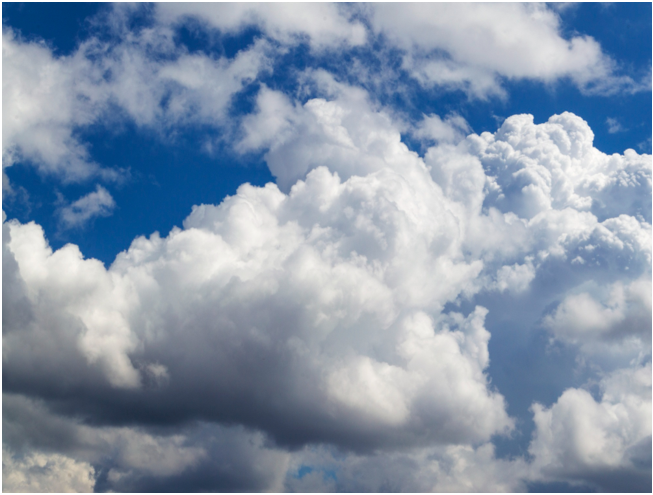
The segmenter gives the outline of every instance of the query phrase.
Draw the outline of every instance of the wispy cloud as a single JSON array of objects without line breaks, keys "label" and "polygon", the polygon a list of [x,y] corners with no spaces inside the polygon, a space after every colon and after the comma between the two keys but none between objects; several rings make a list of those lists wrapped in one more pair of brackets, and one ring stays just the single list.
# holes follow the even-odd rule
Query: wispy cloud
[{"label": "wispy cloud", "polygon": [[616,118],[612,118],[608,117],[606,120],[606,123],[608,127],[608,132],[612,134],[626,131],[626,130]]},{"label": "wispy cloud", "polygon": [[94,218],[99,217],[105,217],[111,215],[116,205],[112,196],[104,187],[97,185],[96,190],[80,198],[71,204],[59,209],[59,217],[61,225],[64,229],[77,228],[83,227]]}]

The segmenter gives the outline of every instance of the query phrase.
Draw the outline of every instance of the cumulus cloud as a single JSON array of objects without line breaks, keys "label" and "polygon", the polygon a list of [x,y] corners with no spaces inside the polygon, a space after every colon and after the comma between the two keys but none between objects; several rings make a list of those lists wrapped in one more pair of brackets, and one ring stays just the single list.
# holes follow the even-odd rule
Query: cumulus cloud
[{"label": "cumulus cloud", "polygon": [[[220,128],[229,127],[228,112],[233,97],[264,72],[272,70],[275,62],[289,47],[306,41],[315,49],[348,49],[367,45],[380,34],[403,53],[403,68],[423,83],[456,90],[462,88],[477,97],[503,93],[501,78],[527,78],[550,82],[569,77],[587,91],[636,90],[636,84],[626,76],[614,76],[615,66],[592,38],[578,36],[568,40],[561,36],[558,15],[547,6],[530,4],[482,5],[372,5],[360,9],[337,4],[281,6],[264,4],[220,5],[194,4],[160,4],[149,14],[152,24],[139,30],[131,30],[129,20],[139,8],[118,6],[108,16],[109,36],[98,35],[84,40],[70,56],[56,57],[44,43],[22,41],[10,28],[3,28],[3,62],[8,69],[2,85],[6,103],[3,113],[3,167],[27,161],[44,173],[56,175],[70,182],[99,176],[107,180],[120,179],[121,171],[99,167],[77,132],[99,122],[116,121],[116,113],[142,126],[149,126],[166,135],[177,125],[206,125]],[[189,19],[201,19],[200,26],[218,29],[222,34],[236,35],[255,25],[264,35],[231,58],[215,58],[176,44],[176,30]],[[459,117],[426,116],[415,130],[416,138],[457,141],[470,129]],[[350,72],[355,78],[361,62],[356,56]]]},{"label": "cumulus cloud", "polygon": [[[187,394],[190,381],[215,397],[234,396],[234,402],[195,400],[181,416],[205,415],[226,420],[243,407],[260,412],[246,422],[265,430],[284,444],[318,440],[365,448],[388,443],[441,442],[482,439],[511,427],[501,396],[488,389],[484,370],[488,363],[487,344],[489,335],[482,325],[486,310],[479,308],[469,316],[437,314],[481,268],[450,256],[457,240],[442,235],[447,219],[433,220],[422,200],[437,194],[437,189],[417,200],[392,173],[341,183],[337,176],[320,167],[296,185],[287,197],[271,184],[262,189],[243,185],[238,194],[218,206],[199,206],[185,222],[185,229],[173,232],[168,238],[141,238],[116,259],[108,273],[96,260],[84,260],[73,245],[51,253],[38,226],[9,222],[7,240],[20,268],[26,262],[30,268],[20,269],[30,300],[57,298],[39,308],[62,308],[54,315],[36,309],[30,332],[13,332],[9,321],[5,341],[27,375],[11,372],[15,380],[31,380],[27,362],[31,340],[38,338],[45,327],[52,336],[70,339],[68,366],[89,366],[96,371],[81,378],[80,386],[91,386],[99,372],[104,387],[117,387],[138,404],[144,396],[127,392],[149,380],[139,367],[152,362],[166,367],[169,381],[163,388],[171,409],[178,393]],[[258,355],[265,366],[243,368],[245,358]],[[55,275],[60,271],[80,274],[80,281]],[[348,220],[338,213],[348,206],[354,212]],[[406,260],[419,260],[424,269],[411,268]],[[53,373],[61,364],[44,357]],[[168,355],[184,341],[182,355]],[[267,397],[267,390],[276,390],[278,400]],[[415,182],[425,179],[424,172],[415,174]],[[417,433],[417,424],[431,433]],[[208,291],[198,302],[194,295]]]},{"label": "cumulus cloud", "polygon": [[[229,58],[214,59],[204,54],[192,54],[174,44],[172,31],[161,27],[133,34],[120,24],[119,12],[114,17],[117,42],[93,37],[86,40],[69,56],[56,57],[44,42],[25,42],[9,28],[3,28],[3,62],[8,74],[3,79],[4,106],[3,111],[3,167],[25,162],[32,164],[43,174],[52,174],[65,181],[84,181],[96,176],[106,180],[124,179],[124,171],[103,168],[94,162],[87,147],[77,136],[77,131],[93,124],[120,121],[123,116],[140,126],[146,126],[165,135],[170,126],[204,124],[220,127],[224,125],[232,97],[267,67],[268,45],[263,40]],[[10,185],[4,178],[5,189]]]},{"label": "cumulus cloud", "polygon": [[501,84],[501,78],[515,79],[522,78],[551,82],[561,78],[571,78],[583,91],[605,93],[623,90],[636,91],[645,89],[630,77],[613,75],[615,63],[602,52],[599,44],[590,36],[578,36],[568,39],[562,37],[558,14],[544,4],[456,4],[434,3],[430,4],[376,4],[370,8],[370,22],[374,32],[381,33],[405,51],[404,67],[424,84],[460,88],[477,97],[505,94]]},{"label": "cumulus cloud", "polygon": [[640,215],[650,223],[651,155],[639,155],[632,150],[626,150],[623,155],[606,155],[593,147],[594,134],[585,121],[569,112],[551,117],[546,123],[535,125],[531,115],[514,116],[507,119],[496,134],[484,133],[478,138],[470,138],[470,145],[498,186],[491,200],[494,206],[504,211],[511,211],[524,218],[533,218],[539,213],[551,209],[562,210],[567,207],[580,211],[590,211],[600,219],[616,217],[621,214]]},{"label": "cumulus cloud", "polygon": [[609,288],[609,292],[604,301],[597,301],[587,291],[567,296],[554,313],[545,319],[545,323],[553,332],[557,338],[574,342],[581,342],[588,344],[600,341],[614,341],[635,337],[650,344],[651,336],[651,283],[649,274],[625,286],[620,282],[616,282]]},{"label": "cumulus cloud", "polygon": [[425,115],[422,121],[418,123],[412,134],[416,138],[430,141],[457,143],[471,133],[471,128],[463,117],[454,113],[447,116],[443,119],[437,115]]},{"label": "cumulus cloud", "polygon": [[[128,492],[173,490],[182,491],[218,489],[225,491],[280,491],[289,454],[285,451],[268,447],[262,434],[245,430],[240,427],[228,427],[200,422],[173,429],[90,425],[50,410],[44,402],[5,392],[3,396],[3,481],[4,487],[24,488],[30,491],[101,491],[109,489]],[[53,449],[60,453],[52,454]]]},{"label": "cumulus cloud", "polygon": [[115,172],[104,170],[92,160],[86,147],[76,139],[73,133],[75,126],[88,125],[96,120],[98,112],[98,100],[102,99],[102,90],[96,86],[101,79],[101,75],[84,56],[79,53],[68,57],[55,58],[44,43],[24,42],[9,28],[3,27],[3,64],[6,73],[3,79],[3,175],[4,168],[22,160],[32,161],[43,173],[55,173],[70,181],[85,179],[99,174],[111,177]]},{"label": "cumulus cloud", "polygon": [[476,448],[460,445],[438,448],[415,449],[409,452],[380,452],[366,456],[352,454],[344,458],[336,452],[323,448],[306,449],[293,455],[290,461],[285,484],[286,492],[338,492],[345,491],[370,492],[485,492],[525,491],[526,465],[524,461],[497,460],[492,444],[486,443]]},{"label": "cumulus cloud", "polygon": [[242,126],[244,136],[237,146],[242,151],[266,149],[265,159],[280,188],[286,191],[298,180],[317,167],[326,166],[344,180],[354,175],[366,175],[389,166],[396,168],[407,162],[417,163],[418,155],[409,152],[390,116],[387,112],[377,110],[365,90],[339,83],[328,73],[320,70],[308,73],[306,77],[326,94],[326,98],[313,98],[302,105],[292,101],[284,94],[264,88],[258,95],[256,111],[244,119]]},{"label": "cumulus cloud", "polygon": [[[306,74],[323,96],[302,103],[264,86],[258,94],[256,111],[243,120],[239,151],[261,151],[279,183],[258,187],[245,184],[219,205],[198,205],[171,234],[136,238],[108,269],[70,244],[53,252],[39,225],[9,220],[3,228],[3,347],[3,384],[7,409],[31,411],[6,418],[12,451],[60,449],[78,462],[104,464],[99,452],[119,449],[103,482],[108,489],[143,490],[198,481],[200,489],[288,490],[318,489],[521,490],[527,480],[595,480],[593,472],[607,466],[620,472],[643,464],[642,447],[650,433],[650,393],[639,369],[650,354],[641,330],[650,318],[650,294],[651,238],[650,211],[651,158],[631,151],[609,157],[594,148],[592,131],[582,119],[566,112],[537,125],[529,115],[510,116],[496,133],[440,140],[420,156],[402,143],[399,125],[362,90],[340,83],[322,71]],[[552,406],[533,406],[537,432],[530,449],[534,460],[498,460],[489,441],[514,429],[503,394],[490,382],[487,317],[494,309],[472,302],[478,294],[521,297],[530,291],[560,303],[547,320],[552,335],[583,348],[586,334],[599,341],[622,335],[638,335],[639,365],[620,366],[604,376],[601,402],[579,388],[568,390]],[[570,445],[574,421],[589,415],[588,432],[605,439],[587,448],[585,437]],[[24,426],[37,415],[40,423],[68,424],[66,440]],[[215,467],[228,451],[238,452],[238,470],[251,481]],[[578,297],[603,315],[607,326],[576,311]],[[413,478],[389,479],[390,466],[405,466]],[[641,384],[619,392],[618,380]],[[555,464],[558,454],[569,457],[568,467]],[[613,291],[589,290],[592,283]],[[452,116],[450,126],[465,127]]]},{"label": "cumulus cloud", "polygon": [[588,391],[580,389],[568,389],[549,409],[537,403],[533,407],[536,428],[535,436],[529,450],[534,457],[538,471],[545,479],[589,482],[603,491],[638,491],[646,492],[651,490],[651,367],[650,362],[643,367],[619,370],[608,376],[601,382],[602,400],[595,400]]},{"label": "cumulus cloud", "polygon": [[314,50],[358,47],[381,36],[393,47],[403,51],[403,68],[424,85],[453,89],[462,89],[472,96],[484,98],[494,95],[505,96],[502,79],[532,79],[548,83],[568,77],[583,91],[593,93],[633,92],[650,89],[650,77],[637,81],[628,76],[617,75],[616,64],[601,49],[599,43],[589,36],[562,37],[559,13],[548,5],[525,4],[488,5],[480,4],[415,4],[411,5],[375,4],[358,7],[331,4],[286,6],[264,4],[218,5],[189,3],[185,4],[161,4],[156,11],[157,20],[165,25],[178,25],[191,19],[224,34],[235,34],[248,27],[257,27],[268,38],[288,47],[306,41]]}]

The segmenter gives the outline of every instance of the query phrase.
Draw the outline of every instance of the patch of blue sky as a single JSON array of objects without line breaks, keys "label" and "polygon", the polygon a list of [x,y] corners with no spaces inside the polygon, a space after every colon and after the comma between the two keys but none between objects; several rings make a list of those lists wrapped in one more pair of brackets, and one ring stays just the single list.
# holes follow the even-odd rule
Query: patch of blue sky
[{"label": "patch of blue sky", "polygon": [[23,37],[28,41],[45,40],[57,55],[62,56],[69,55],[76,50],[80,42],[88,35],[91,26],[89,21],[100,12],[109,9],[109,5],[101,3],[71,2],[7,2],[2,4],[2,18],[3,26],[9,26],[20,31]]},{"label": "patch of blue sky", "polygon": [[322,468],[308,465],[301,465],[294,476],[297,479],[301,479],[305,477],[305,476],[314,472],[319,472],[322,476],[324,481],[337,481],[337,475],[335,469]]}]

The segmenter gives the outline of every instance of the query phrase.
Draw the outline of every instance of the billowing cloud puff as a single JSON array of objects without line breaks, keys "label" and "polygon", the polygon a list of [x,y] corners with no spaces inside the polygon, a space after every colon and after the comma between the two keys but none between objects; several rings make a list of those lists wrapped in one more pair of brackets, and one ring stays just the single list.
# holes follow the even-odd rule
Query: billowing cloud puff
[{"label": "billowing cloud puff", "polygon": [[400,133],[386,112],[374,109],[363,91],[336,83],[325,73],[317,72],[309,76],[331,99],[315,98],[299,106],[280,93],[265,89],[259,94],[257,111],[243,121],[244,136],[239,145],[241,150],[267,148],[265,158],[280,187],[285,190],[315,167],[327,166],[341,177],[363,176],[388,168],[399,170],[414,162],[418,169],[425,165],[432,179],[444,196],[461,233],[462,252],[472,254],[468,261],[483,260],[487,271],[496,266],[494,286],[500,290],[523,291],[534,277],[536,268],[546,261],[547,268],[568,271],[569,260],[577,272],[607,269],[606,262],[627,266],[634,276],[650,264],[650,202],[651,156],[639,155],[629,150],[623,155],[607,156],[593,147],[593,134],[586,122],[572,114],[555,115],[547,123],[535,125],[532,116],[515,116],[508,119],[496,134],[472,135],[458,144],[442,143],[427,150],[423,161],[402,143]]},{"label": "billowing cloud puff", "polygon": [[[219,205],[200,205],[166,236],[139,237],[106,268],[71,244],[53,252],[37,223],[3,222],[3,426],[8,486],[36,489],[65,471],[74,487],[86,489],[95,473],[96,488],[141,491],[173,486],[233,490],[524,490],[528,481],[580,481],[611,488],[597,477],[603,472],[646,474],[644,450],[650,440],[650,363],[651,157],[630,151],[609,156],[594,148],[592,131],[583,119],[567,112],[536,125],[531,115],[510,116],[496,133],[471,134],[461,115],[426,115],[415,127],[401,125],[362,89],[341,83],[325,71],[305,69],[297,78],[317,96],[301,102],[262,84],[252,113],[229,123],[231,98],[272,65],[271,59],[290,45],[307,40],[314,50],[364,44],[367,35],[380,32],[403,51],[405,68],[416,70],[415,60],[428,62],[416,77],[443,85],[465,84],[477,96],[501,91],[497,78],[574,79],[583,89],[600,79],[612,83],[609,62],[591,38],[561,39],[557,17],[544,6],[505,5],[490,10],[501,23],[488,22],[486,5],[475,6],[463,17],[458,6],[370,6],[357,13],[371,23],[368,32],[343,6],[320,6],[304,21],[264,6],[188,6],[157,6],[158,23],[135,34],[120,27],[120,9],[114,17],[121,42],[86,41],[69,57],[56,57],[42,44],[23,42],[7,29],[3,34],[4,89],[11,97],[3,115],[3,155],[8,165],[21,159],[70,181],[119,175],[94,165],[74,132],[116,109],[137,124],[165,133],[179,125],[230,126],[238,153],[261,152],[277,182],[260,188],[245,184]],[[600,400],[581,387],[568,388],[555,402],[532,406],[536,428],[529,461],[497,459],[491,439],[511,432],[515,424],[503,394],[490,380],[487,317],[503,307],[476,301],[500,296],[510,303],[529,294],[541,304],[534,318],[553,341],[574,347],[580,362],[597,371],[603,388]],[[174,45],[174,25],[200,12],[214,27],[232,34],[254,24],[265,35],[231,58],[215,58]],[[114,208],[110,193],[100,187],[59,211],[63,226],[74,227]],[[423,157],[410,150],[401,139],[406,130],[426,147]],[[224,468],[227,452],[238,469]],[[468,49],[470,41],[494,54]]]},{"label": "billowing cloud puff", "polygon": [[[470,316],[438,314],[446,302],[455,298],[478,272],[482,265],[465,263],[457,252],[455,219],[431,216],[430,212],[444,209],[424,168],[412,171],[412,179],[387,170],[341,183],[337,176],[320,167],[285,195],[271,184],[262,189],[243,185],[237,194],[218,207],[201,205],[169,238],[140,238],[106,270],[95,260],[84,260],[72,245],[51,253],[38,226],[9,223],[7,237],[34,313],[30,332],[6,330],[6,366],[25,369],[11,374],[13,381],[34,380],[29,348],[45,329],[53,340],[69,339],[68,364],[97,370],[72,379],[79,387],[105,386],[137,407],[149,408],[138,388],[150,387],[161,396],[158,413],[172,421],[199,416],[232,422],[244,410],[256,411],[244,423],[264,430],[284,444],[323,441],[363,448],[393,444],[483,440],[510,427],[501,396],[488,389],[484,370],[488,363],[487,332],[482,325],[486,310],[478,307]],[[38,357],[51,374],[62,365],[45,356]],[[179,398],[198,394],[178,411]],[[432,187],[417,195],[409,192]]]},{"label": "billowing cloud puff", "polygon": [[585,121],[572,114],[566,112],[550,118],[545,124],[535,125],[531,115],[514,116],[506,120],[495,136],[485,133],[472,144],[478,148],[472,152],[478,155],[489,175],[494,176],[500,188],[492,204],[503,211],[511,211],[525,218],[531,218],[540,212],[551,208],[561,210],[568,207],[580,211],[590,211],[600,219],[611,218],[623,214],[643,216],[650,224],[651,214],[650,190],[651,186],[651,161],[647,155],[640,155],[629,149],[622,155],[615,154],[610,157],[593,147],[594,134]]},{"label": "billowing cloud puff", "polygon": [[[229,110],[233,98],[261,74],[269,72],[289,48],[306,41],[314,49],[359,49],[380,36],[388,43],[388,49],[402,51],[403,69],[424,83],[454,90],[462,88],[476,97],[502,93],[500,78],[539,80],[549,82],[569,77],[581,87],[598,91],[634,91],[640,87],[627,76],[614,76],[614,63],[601,51],[599,44],[589,37],[562,38],[557,13],[543,5],[373,5],[360,8],[334,4],[281,6],[264,4],[160,4],[149,13],[151,23],[139,30],[131,30],[129,18],[138,7],[117,6],[107,17],[112,30],[109,37],[98,35],[85,40],[68,56],[54,56],[45,43],[25,42],[10,28],[3,29],[3,61],[8,70],[2,82],[6,108],[3,112],[3,167],[22,162],[31,163],[44,173],[55,174],[67,181],[77,181],[99,176],[108,181],[121,178],[120,171],[103,168],[96,164],[76,132],[96,123],[126,118],[139,126],[147,126],[166,136],[174,126],[204,125],[223,130],[230,127]],[[176,43],[177,30],[189,19],[203,19],[196,29],[217,28],[223,34],[237,35],[252,25],[261,31],[261,35],[231,57],[212,57]],[[419,137],[457,142],[468,129],[463,121],[451,115],[445,126],[438,116],[430,116],[414,131]],[[315,101],[292,117],[296,123],[331,110]],[[357,57],[347,70],[353,79],[367,79],[357,67],[362,63]],[[261,95],[258,102],[262,112],[281,104]],[[583,186],[605,189],[604,181],[616,181],[612,175]],[[595,198],[596,209],[612,202],[607,197]],[[640,178],[619,178],[634,181],[629,187],[642,185]],[[614,163],[614,172],[624,168],[623,164]],[[277,143],[280,154],[288,147]],[[269,162],[275,168],[272,149]],[[247,143],[257,144],[253,136]]]},{"label": "billowing cloud puff", "polygon": [[45,172],[58,173],[68,180],[84,179],[99,173],[100,167],[92,161],[86,148],[73,137],[74,126],[89,124],[95,120],[98,111],[97,102],[99,90],[94,85],[101,77],[82,54],[61,59],[54,58],[50,50],[45,44],[21,42],[10,28],[3,28],[2,56],[5,74],[3,78],[3,168],[21,160],[32,161]]},{"label": "billowing cloud puff", "polygon": [[237,147],[243,151],[266,149],[265,159],[280,188],[286,191],[299,179],[303,179],[310,170],[322,166],[338,173],[340,178],[347,179],[354,175],[366,175],[389,166],[396,168],[408,161],[417,162],[417,155],[409,153],[406,145],[402,143],[399,131],[386,113],[375,111],[365,90],[338,83],[323,70],[307,74],[307,78],[326,94],[329,98],[314,98],[301,105],[291,101],[281,93],[264,88],[257,97],[257,111],[243,119],[244,136]]},{"label": "billowing cloud puff", "polygon": [[601,382],[602,394],[601,400],[596,400],[588,391],[580,389],[569,389],[548,409],[536,403],[533,407],[536,430],[530,449],[541,476],[548,479],[590,483],[605,491],[650,491],[651,483],[651,368],[650,361],[644,366],[616,371]]},{"label": "billowing cloud puff", "polygon": [[557,338],[568,341],[584,343],[586,347],[593,344],[606,342],[613,345],[619,341],[634,338],[641,341],[640,346],[647,344],[650,348],[651,336],[651,286],[650,275],[640,278],[625,286],[620,282],[616,282],[610,287],[605,301],[599,302],[586,292],[568,295],[552,315],[547,316],[545,322]]},{"label": "billowing cloud puff", "polygon": [[[484,326],[488,309],[477,304],[459,312],[455,306],[483,293],[523,294],[533,289],[558,304],[544,321],[554,337],[581,347],[619,335],[634,336],[641,360],[651,351],[645,340],[647,282],[651,259],[650,225],[640,206],[650,199],[650,157],[630,153],[608,157],[593,148],[591,131],[582,119],[567,113],[536,126],[530,116],[513,116],[496,132],[430,147],[423,158],[406,148],[391,117],[371,103],[362,91],[337,83],[321,72],[311,76],[326,95],[301,104],[265,87],[258,96],[258,111],[244,120],[240,150],[267,150],[265,157],[280,183],[257,187],[246,184],[219,205],[200,205],[167,236],[140,237],[107,268],[70,245],[52,252],[38,224],[9,221],[3,224],[3,364],[5,396],[13,409],[33,412],[8,415],[6,431],[25,431],[23,417],[38,417],[37,424],[68,421],[71,460],[102,465],[97,453],[121,445],[103,482],[108,487],[130,490],[192,480],[233,489],[407,489],[424,490],[523,489],[528,480],[593,480],[595,470],[607,466],[620,472],[642,464],[640,447],[651,432],[642,426],[651,405],[644,386],[618,395],[615,380],[632,380],[644,373],[626,364],[605,379],[601,403],[581,388],[568,389],[551,407],[534,406],[536,434],[531,446],[532,462],[497,460],[489,440],[514,428],[503,397],[487,378],[490,334]],[[573,420],[590,414],[587,424],[606,441],[596,446],[568,443]],[[225,448],[238,453],[251,484],[212,467]],[[402,464],[415,475],[409,484],[388,482],[387,466]],[[578,298],[607,315],[601,324],[576,311]],[[44,452],[59,441],[35,433],[33,448]],[[608,281],[613,291],[602,296],[590,286]],[[15,434],[9,442],[18,452],[27,434]],[[91,424],[70,423],[69,415],[92,418]],[[561,468],[552,459],[563,454],[572,460]],[[20,402],[23,395],[42,398],[42,404]],[[551,278],[560,280],[551,296]],[[470,474],[469,463],[484,467]]]}]

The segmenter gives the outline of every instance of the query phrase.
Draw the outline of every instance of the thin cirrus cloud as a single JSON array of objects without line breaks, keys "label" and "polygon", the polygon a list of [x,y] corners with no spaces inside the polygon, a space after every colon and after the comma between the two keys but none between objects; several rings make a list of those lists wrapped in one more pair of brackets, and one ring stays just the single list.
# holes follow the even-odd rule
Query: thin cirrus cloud
[{"label": "thin cirrus cloud", "polygon": [[[609,156],[597,149],[589,123],[571,112],[562,112],[539,124],[528,113],[508,117],[496,132],[475,132],[462,114],[424,112],[410,123],[372,92],[321,67],[296,69],[297,92],[264,79],[290,47],[305,43],[314,53],[362,48],[376,39],[399,50],[402,70],[426,86],[465,91],[472,99],[505,95],[505,79],[533,79],[547,83],[568,77],[583,93],[640,91],[634,80],[620,74],[595,40],[586,36],[562,37],[558,14],[542,5],[328,5],[274,8],[268,5],[163,4],[154,8],[153,23],[137,31],[128,24],[135,7],[117,6],[108,18],[116,38],[89,37],[69,56],[57,58],[46,44],[25,41],[9,27],[3,27],[4,90],[14,98],[3,109],[3,162],[13,167],[29,163],[55,181],[111,180],[125,172],[96,163],[77,130],[123,118],[164,138],[193,125],[219,131],[235,156],[261,156],[276,181],[262,186],[243,184],[218,204],[196,204],[181,225],[164,235],[139,236],[107,267],[70,243],[54,251],[37,222],[3,218],[3,486],[11,490],[110,491],[523,491],[562,482],[565,488],[617,491],[650,490],[651,394],[651,157],[630,150]],[[491,342],[512,338],[499,314],[518,304],[524,316],[518,330],[529,345],[546,345],[549,360],[563,349],[574,357],[579,383],[550,376],[548,400],[532,394],[526,414],[514,408],[519,388],[492,380],[498,363]],[[233,57],[191,51],[179,44],[174,31],[199,19],[200,29],[233,36],[253,26],[261,33]],[[57,210],[60,225],[74,231],[120,206],[103,185]],[[246,87],[251,90],[251,109],[234,115],[233,101]],[[519,454],[507,456],[499,446],[523,435]],[[405,136],[417,139],[424,153],[412,151]]]}]

